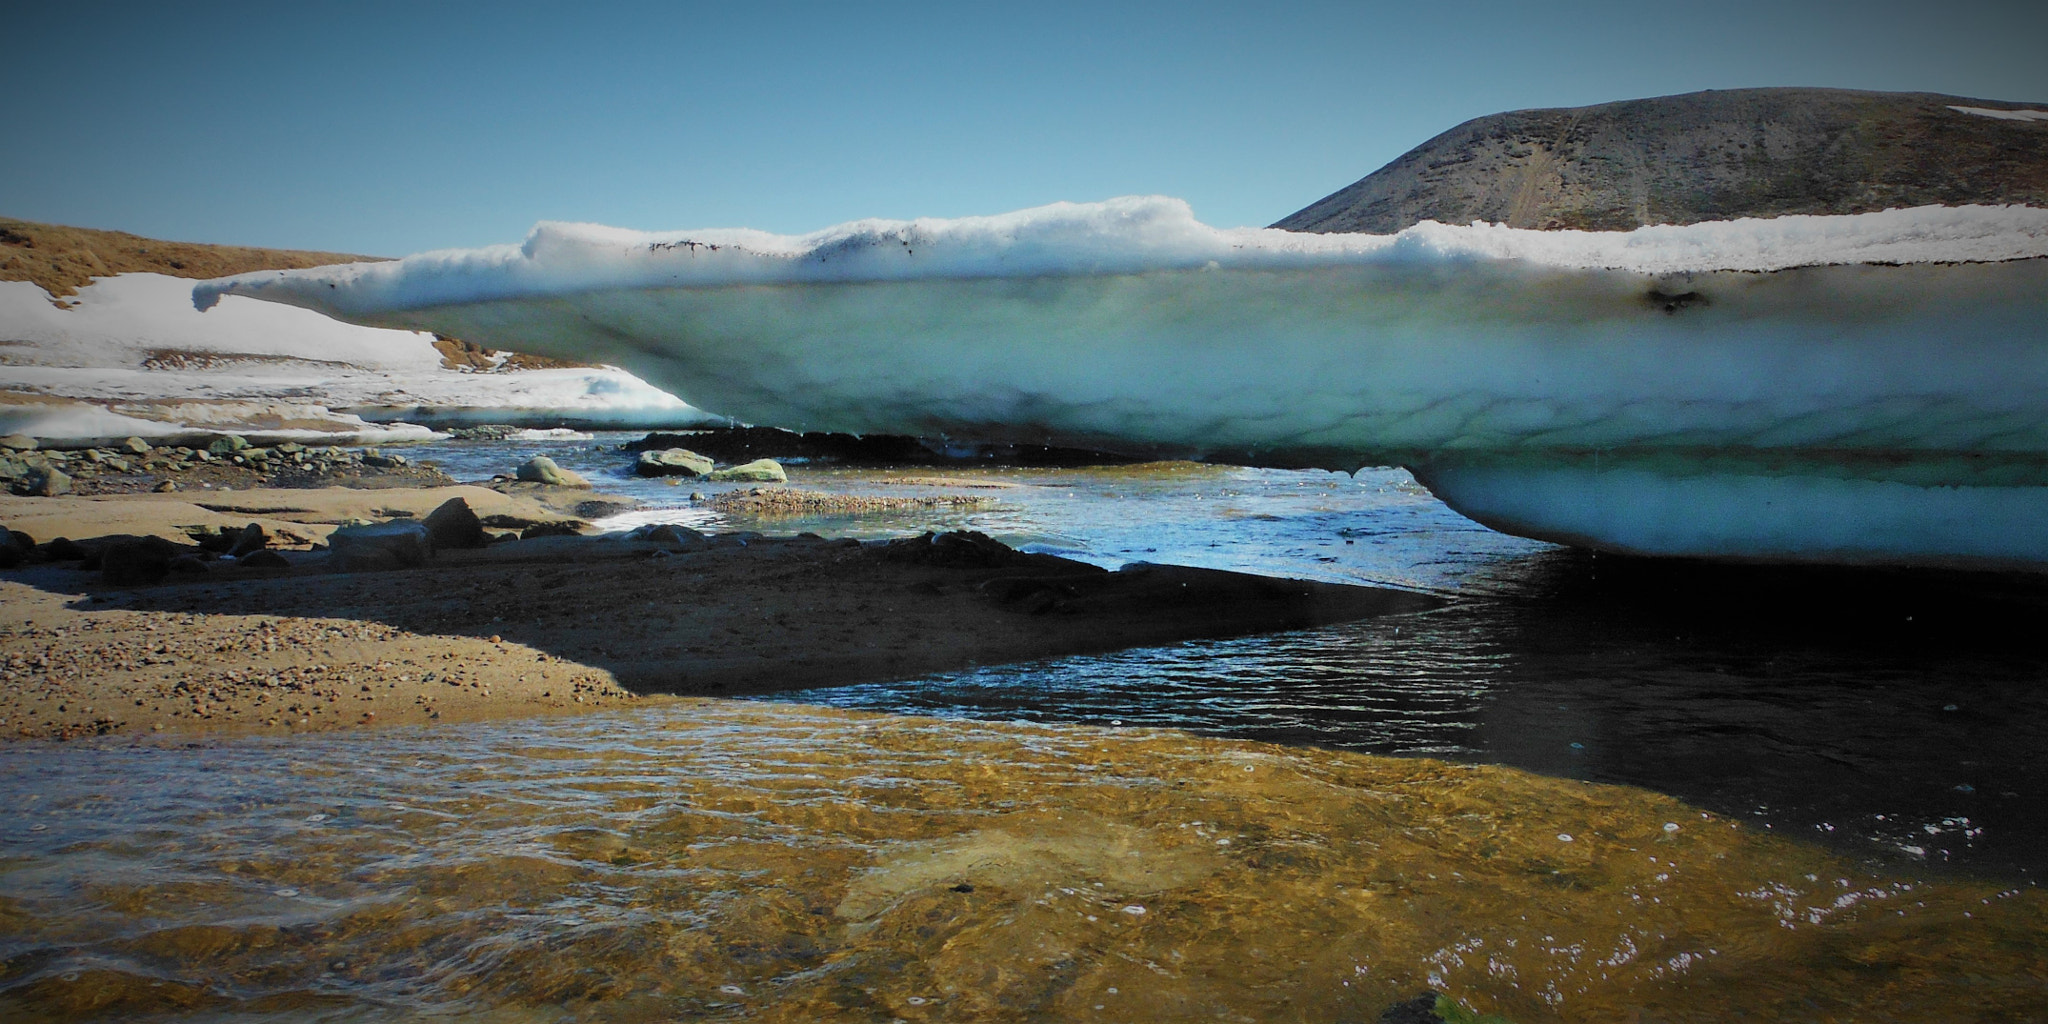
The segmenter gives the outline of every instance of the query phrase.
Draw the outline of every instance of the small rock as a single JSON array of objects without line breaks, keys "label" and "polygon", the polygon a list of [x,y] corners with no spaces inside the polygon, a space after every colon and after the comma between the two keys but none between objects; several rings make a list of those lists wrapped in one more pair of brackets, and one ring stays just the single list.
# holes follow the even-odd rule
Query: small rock
[{"label": "small rock", "polygon": [[560,467],[551,459],[545,456],[535,456],[517,468],[516,477],[519,481],[540,483],[551,486],[578,488],[591,488],[591,484],[578,474]]},{"label": "small rock", "polygon": [[1442,1024],[1444,1018],[1438,1014],[1437,1009],[1442,994],[1433,991],[1426,991],[1411,998],[1387,1007],[1378,1018],[1379,1024]]},{"label": "small rock", "polygon": [[232,539],[224,553],[231,557],[240,558],[268,547],[270,538],[260,524],[249,523],[237,533],[230,535]]},{"label": "small rock", "polygon": [[167,566],[168,572],[176,574],[185,574],[202,575],[210,572],[210,568],[204,560],[192,555],[185,555],[170,559]]},{"label": "small rock", "polygon": [[635,467],[636,474],[643,477],[658,477],[671,476],[700,477],[712,473],[714,469],[713,460],[683,448],[672,448],[658,451],[644,451],[639,454]]},{"label": "small rock", "polygon": [[35,451],[38,447],[38,443],[34,438],[19,434],[11,434],[4,436],[0,436],[0,448],[18,451]]},{"label": "small rock", "polygon": [[393,457],[384,455],[380,450],[373,448],[366,448],[361,454],[361,460],[364,465],[376,468],[392,468],[398,464]]},{"label": "small rock", "polygon": [[54,561],[82,561],[91,553],[83,546],[65,537],[58,537],[40,546],[44,556]]},{"label": "small rock", "polygon": [[149,443],[138,437],[131,436],[124,439],[117,447],[134,455],[148,455],[153,448]]},{"label": "small rock", "polygon": [[54,466],[47,466],[33,471],[21,480],[18,489],[26,495],[49,497],[70,493],[72,480],[70,476]]},{"label": "small rock", "polygon": [[725,482],[758,482],[781,483],[787,482],[787,476],[783,467],[773,459],[760,459],[741,465],[713,471],[707,475],[709,480]]},{"label": "small rock", "polygon": [[570,522],[544,522],[533,524],[524,528],[519,535],[519,540],[528,540],[545,537],[568,536],[577,536],[581,534],[577,524]]},{"label": "small rock", "polygon": [[133,585],[159,582],[169,574],[172,560],[180,556],[180,548],[163,538],[152,536],[111,541],[100,548],[97,561],[105,582],[111,585]]},{"label": "small rock", "polygon": [[176,491],[180,488],[174,480],[165,479],[158,482],[152,489],[155,493],[164,493]]},{"label": "small rock", "polygon": [[651,524],[635,529],[626,535],[628,540],[646,543],[657,543],[670,550],[687,551],[698,550],[708,546],[708,538],[699,531],[676,524]]},{"label": "small rock", "polygon": [[204,449],[208,454],[216,456],[229,456],[242,451],[250,447],[250,443],[243,437],[238,435],[228,435],[215,440]]},{"label": "small rock", "polygon": [[347,572],[423,565],[433,556],[433,540],[425,525],[416,521],[395,521],[390,523],[342,527],[329,536],[328,543],[336,568]]},{"label": "small rock", "polygon": [[443,503],[427,516],[423,522],[430,535],[434,549],[470,549],[483,547],[488,543],[481,521],[463,498],[455,497]]}]

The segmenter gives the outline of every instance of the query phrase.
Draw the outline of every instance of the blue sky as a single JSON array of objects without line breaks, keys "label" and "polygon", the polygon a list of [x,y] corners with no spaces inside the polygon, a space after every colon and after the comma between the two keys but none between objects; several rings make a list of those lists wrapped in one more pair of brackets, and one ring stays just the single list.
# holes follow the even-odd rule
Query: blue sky
[{"label": "blue sky", "polygon": [[180,239],[391,254],[518,240],[537,219],[583,220],[650,229],[741,225],[796,233],[859,217],[955,216],[1135,193],[1180,195],[1210,224],[1266,224],[1358,178],[1455,122],[1504,109],[1582,104],[1711,88],[1800,85],[1939,92],[2048,103],[2048,3],[1845,4],[1145,3],[96,4],[74,0],[9,10],[0,65],[0,123],[10,144],[0,164],[0,214]]}]

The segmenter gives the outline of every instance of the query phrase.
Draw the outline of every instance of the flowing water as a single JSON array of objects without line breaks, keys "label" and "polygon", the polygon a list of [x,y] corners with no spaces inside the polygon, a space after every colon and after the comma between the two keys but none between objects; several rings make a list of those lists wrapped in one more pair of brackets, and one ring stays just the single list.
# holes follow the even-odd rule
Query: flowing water
[{"label": "flowing water", "polygon": [[[849,519],[724,520],[691,506],[634,514],[712,528],[875,535],[961,527],[1107,564],[1144,559],[1414,587],[1462,599],[1440,612],[1284,634],[1208,641],[741,701],[692,701],[571,719],[151,746],[108,741],[0,748],[0,1019],[632,1020],[1366,1020],[1426,987],[1514,1020],[2012,1020],[2048,1018],[2048,905],[2030,879],[2048,864],[2038,620],[2048,601],[2034,580],[2008,577],[1669,565],[1584,555],[1488,532],[1448,512],[1396,470],[1349,475],[1193,467],[886,470],[792,466],[792,485],[858,493],[987,493],[986,507]],[[443,446],[427,451],[460,478],[485,477],[536,451],[654,503],[683,507],[691,488],[630,479],[611,437]]]},{"label": "flowing water", "polygon": [[725,521],[696,509],[671,510],[693,488],[637,479],[612,434],[586,442],[459,447],[453,473],[485,476],[539,450],[655,507],[618,522],[688,520],[706,528],[885,536],[925,529],[978,529],[1011,543],[1108,565],[1145,560],[1420,589],[1466,599],[1432,615],[958,672],[892,682],[772,695],[771,699],[951,717],[1167,727],[1286,743],[1507,764],[1558,776],[1647,787],[1847,852],[1920,858],[2026,881],[2048,872],[2048,697],[2048,652],[2035,637],[2048,607],[2048,583],[2016,576],[1668,564],[1593,556],[1493,532],[1454,514],[1399,470],[1365,469],[1354,475],[1170,464],[1090,469],[923,469],[899,471],[792,465],[792,486],[861,494],[902,494],[934,489],[993,497],[989,508],[860,517]]},{"label": "flowing water", "polygon": [[1428,986],[1517,1021],[1651,1019],[2023,1020],[2048,1013],[2048,904],[2037,889],[1893,871],[1778,838],[1642,790],[1591,785],[1496,768],[1289,748],[1144,730],[1004,725],[740,702],[693,701],[644,711],[428,731],[407,729],[168,747],[77,744],[0,752],[10,792],[0,819],[0,1017],[11,1020],[154,1017],[500,1021],[845,1020],[1360,1021]]}]

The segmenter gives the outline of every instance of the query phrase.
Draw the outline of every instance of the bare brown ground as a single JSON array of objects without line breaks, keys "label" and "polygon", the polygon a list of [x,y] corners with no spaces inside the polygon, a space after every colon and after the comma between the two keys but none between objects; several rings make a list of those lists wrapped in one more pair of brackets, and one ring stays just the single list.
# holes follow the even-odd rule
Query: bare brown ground
[{"label": "bare brown ground", "polygon": [[57,299],[72,295],[94,278],[124,273],[147,272],[194,279],[204,279],[261,270],[294,269],[383,259],[375,256],[164,241],[131,234],[0,218],[0,280],[35,282]]},{"label": "bare brown ground", "polygon": [[[424,568],[352,573],[329,572],[324,553],[293,553],[291,569],[223,568],[145,588],[107,587],[98,573],[48,564],[0,574],[0,736],[61,739],[87,735],[312,730],[510,717],[609,707],[659,694],[731,694],[897,678],[956,668],[1324,623],[1431,607],[1434,600],[1401,592],[1172,568],[1112,573],[1046,556],[1001,556],[1009,561],[938,564],[850,540],[721,537],[699,550],[675,553],[655,545],[600,538],[554,537],[444,553]],[[196,512],[226,519],[258,514],[279,530],[325,533],[307,522],[308,491],[237,492],[237,512],[216,512],[177,501],[46,499],[33,503],[104,515],[116,532],[171,534]],[[390,489],[328,496],[332,515],[431,506],[447,489],[412,494]],[[15,501],[0,512],[30,530]]]}]

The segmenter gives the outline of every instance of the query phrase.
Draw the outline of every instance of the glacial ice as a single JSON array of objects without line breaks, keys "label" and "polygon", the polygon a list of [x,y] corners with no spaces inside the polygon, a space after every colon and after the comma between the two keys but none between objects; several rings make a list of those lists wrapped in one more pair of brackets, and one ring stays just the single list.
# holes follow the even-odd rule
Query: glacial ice
[{"label": "glacial ice", "polygon": [[1179,200],[1139,197],[956,220],[862,221],[799,237],[733,229],[655,234],[544,222],[521,245],[427,253],[400,262],[242,275],[198,286],[198,307],[232,294],[308,307],[362,325],[437,330],[496,347],[620,364],[704,409],[745,421],[799,428],[1089,445],[1125,451],[1350,470],[1367,463],[1407,465],[1453,507],[1509,532],[1624,551],[1745,558],[2048,568],[2048,209],[1936,206],[1849,216],[1792,216],[1598,233],[1423,224],[1394,235],[1315,235],[1203,226]]}]

